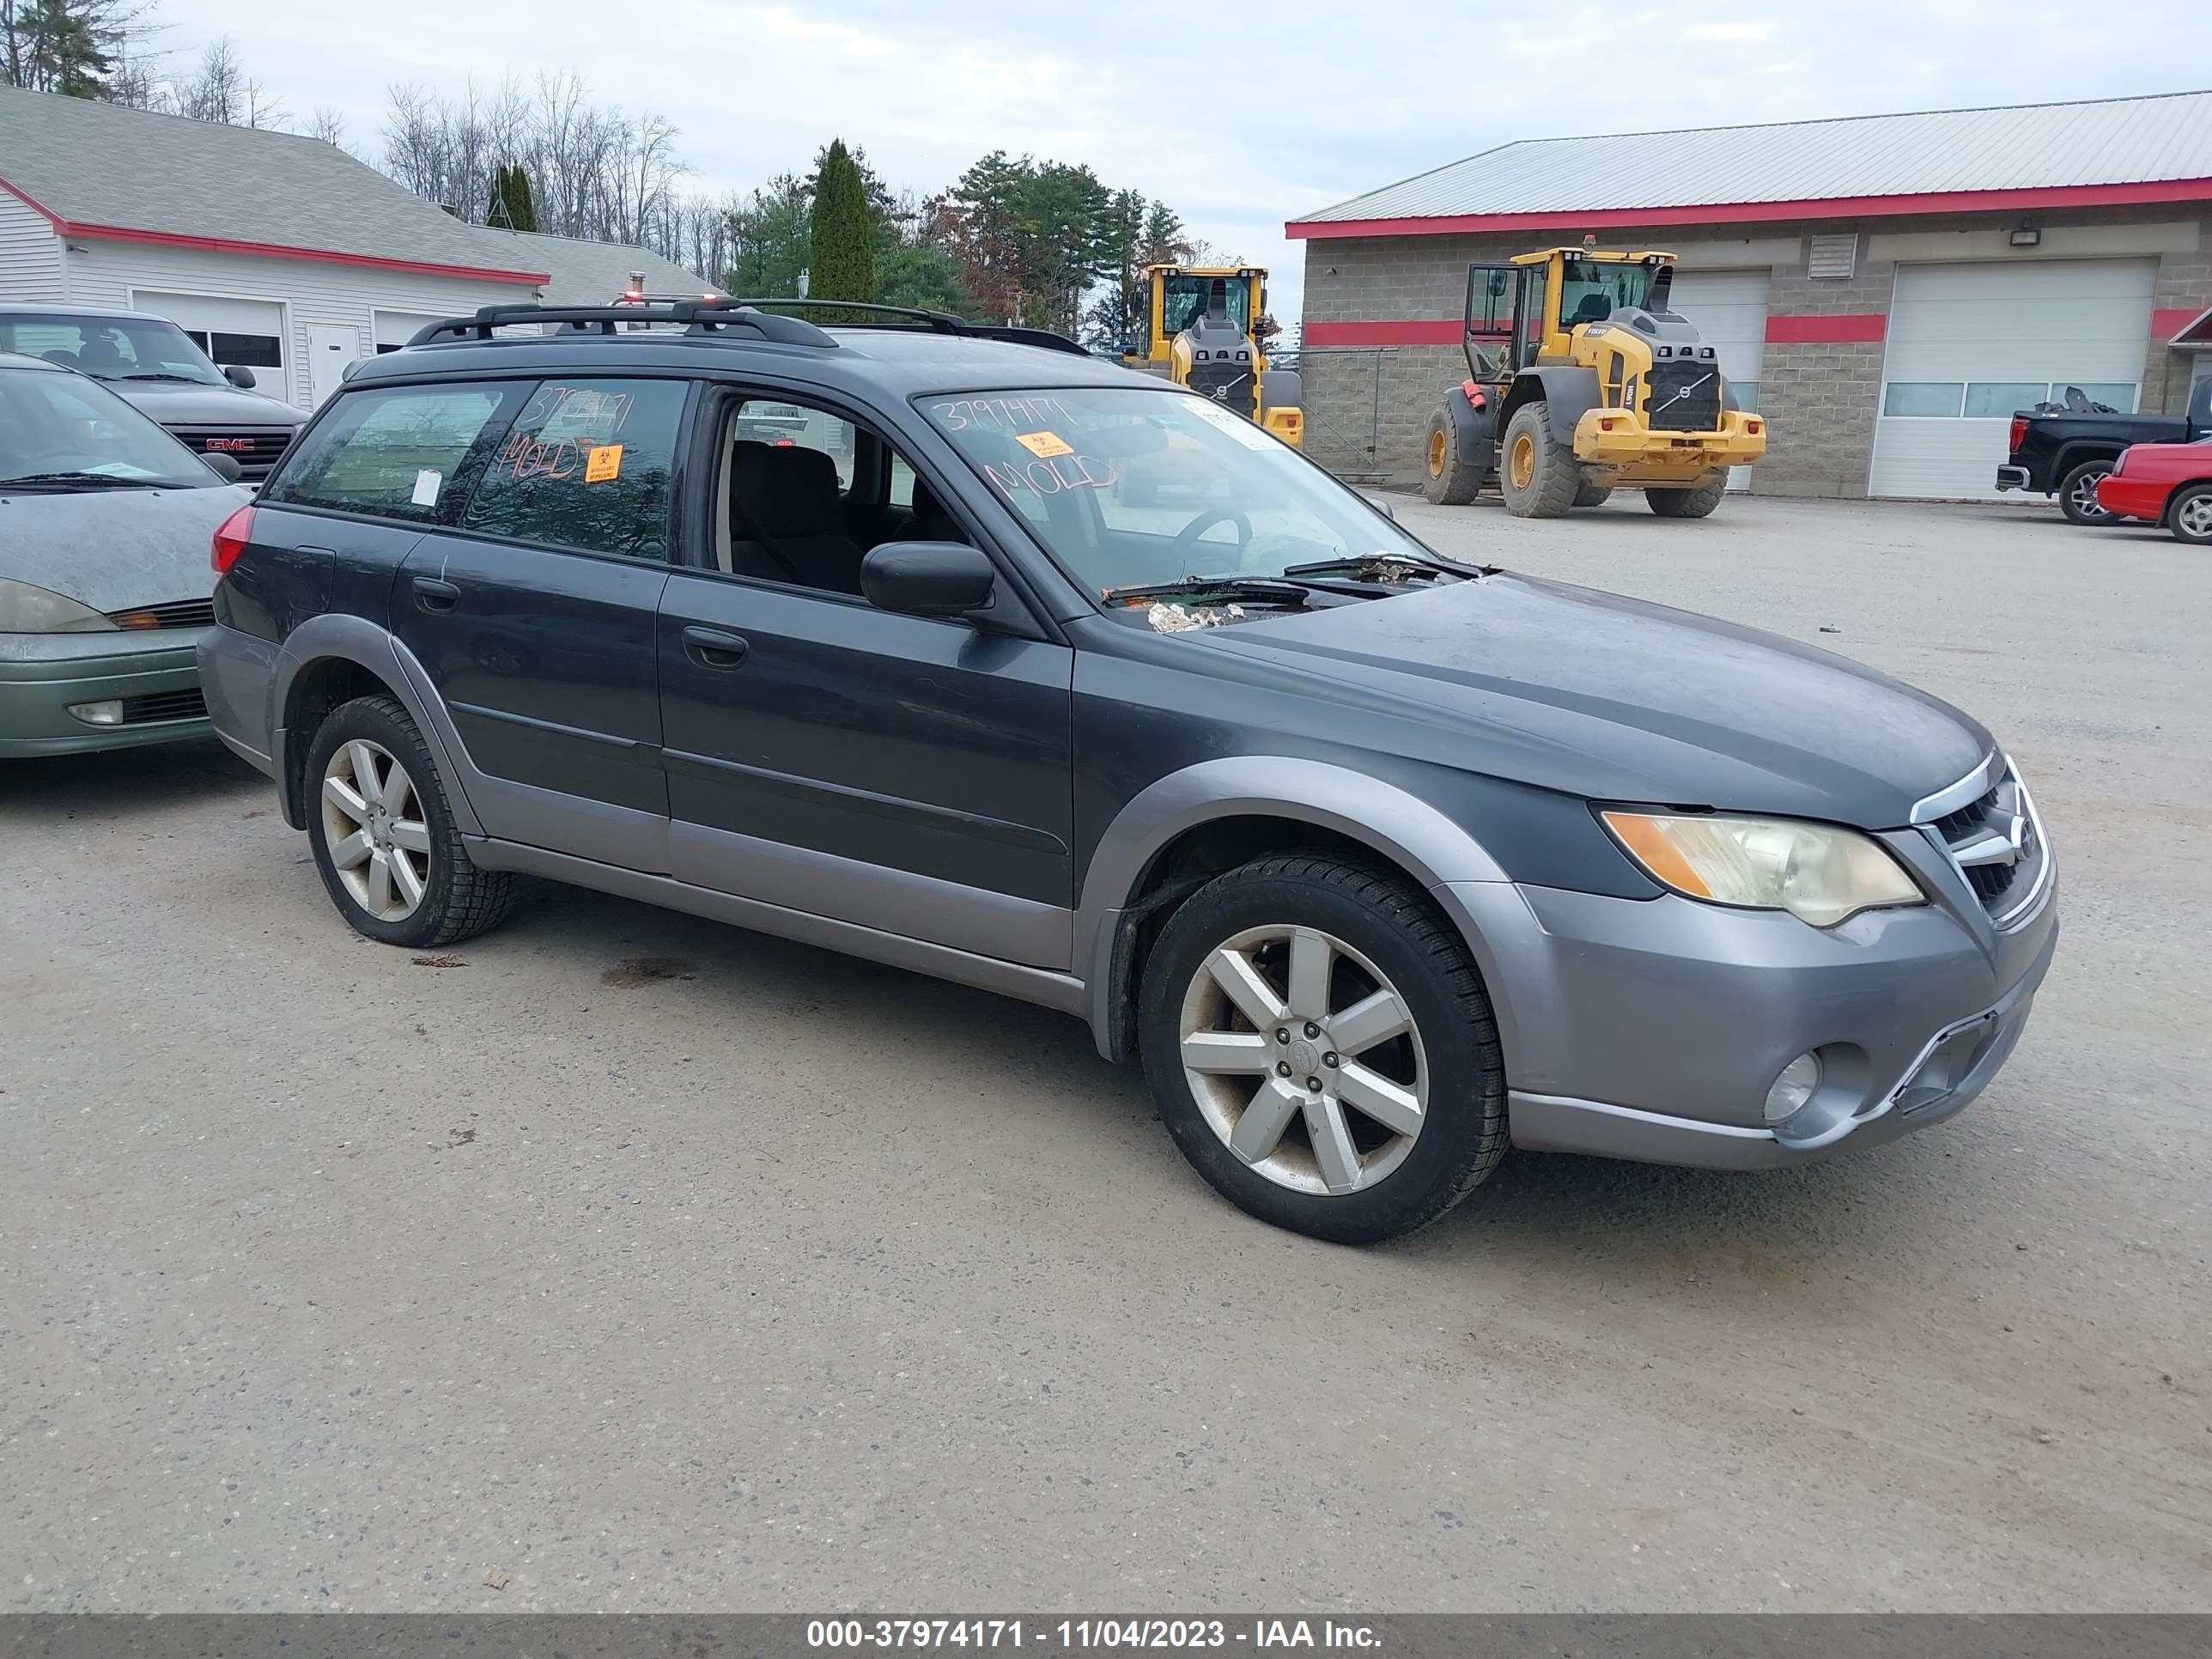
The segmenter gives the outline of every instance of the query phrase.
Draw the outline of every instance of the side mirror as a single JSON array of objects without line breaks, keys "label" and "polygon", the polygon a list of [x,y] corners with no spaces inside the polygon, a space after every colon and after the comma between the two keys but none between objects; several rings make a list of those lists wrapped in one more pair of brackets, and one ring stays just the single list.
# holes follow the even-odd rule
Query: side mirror
[{"label": "side mirror", "polygon": [[257,386],[257,378],[252,368],[239,365],[232,365],[222,369],[226,379],[234,386],[240,389],[252,390]]},{"label": "side mirror", "polygon": [[228,483],[237,483],[242,480],[242,470],[239,462],[231,455],[220,453],[205,453],[199,456],[205,465]]},{"label": "side mirror", "polygon": [[1368,505],[1388,520],[1395,522],[1395,517],[1394,507],[1386,498],[1367,492],[1361,492],[1362,497]]},{"label": "side mirror", "polygon": [[878,608],[892,612],[927,617],[961,617],[991,604],[996,586],[996,569],[982,550],[963,543],[910,541],[884,544],[871,550],[864,559],[860,577],[864,595]]}]

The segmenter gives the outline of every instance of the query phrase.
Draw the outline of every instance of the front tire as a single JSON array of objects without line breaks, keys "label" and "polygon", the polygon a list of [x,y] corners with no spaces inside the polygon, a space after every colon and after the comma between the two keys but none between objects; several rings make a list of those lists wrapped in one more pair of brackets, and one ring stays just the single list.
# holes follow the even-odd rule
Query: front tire
[{"label": "front tire", "polygon": [[1499,467],[1500,488],[1509,510],[1515,517],[1553,518],[1563,515],[1573,506],[1584,478],[1571,444],[1559,443],[1551,434],[1543,404],[1530,402],[1515,412],[1508,424]]},{"label": "front tire", "polygon": [[389,695],[356,698],[334,710],[317,730],[307,757],[306,814],[314,861],[334,904],[356,931],[380,943],[415,949],[441,946],[481,933],[507,918],[521,889],[513,874],[480,870],[468,856],[429,748],[406,708]]},{"label": "front tire", "polygon": [[1577,508],[1595,507],[1604,504],[1613,493],[1613,487],[1611,483],[1595,480],[1586,474],[1573,501],[1573,506]]},{"label": "front tire", "polygon": [[1255,860],[1212,880],[1170,917],[1146,964],[1140,997],[1140,1045],[1148,1082],[1164,1121],[1193,1167],[1234,1204],[1272,1224],[1340,1243],[1370,1243],[1421,1227],[1450,1209],[1490,1175],[1508,1148],[1504,1066],[1491,1006],[1463,940],[1424,896],[1381,872],[1329,857],[1287,854]]},{"label": "front tire", "polygon": [[2199,483],[2187,487],[2177,494],[2170,509],[2168,517],[2170,531],[2178,540],[2193,545],[2212,545],[2212,483]]},{"label": "front tire", "polygon": [[1676,519],[1701,519],[1711,515],[1721,502],[1726,490],[1725,474],[1689,488],[1648,488],[1645,492],[1647,503],[1656,515]]},{"label": "front tire", "polygon": [[2112,525],[2116,516],[2097,501],[2097,486],[2111,473],[2113,463],[2109,459],[2083,462],[2066,472],[2057,494],[2062,512],[2069,522],[2087,527]]}]

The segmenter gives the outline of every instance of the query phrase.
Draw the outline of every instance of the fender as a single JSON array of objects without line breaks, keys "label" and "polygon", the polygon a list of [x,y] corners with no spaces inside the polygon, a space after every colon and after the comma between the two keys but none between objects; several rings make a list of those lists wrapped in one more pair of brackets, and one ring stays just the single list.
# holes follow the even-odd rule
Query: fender
[{"label": "fender", "polygon": [[[450,781],[449,803],[462,834],[479,837],[483,832],[468,799],[465,779],[475,774],[450,718],[428,675],[412,653],[386,629],[362,617],[331,611],[311,618],[293,631],[279,650],[270,679],[266,718],[281,801],[289,823],[303,808],[294,786],[294,758],[289,752],[289,719],[296,681],[307,669],[332,659],[347,660],[377,676],[403,703],[429,744],[444,777]],[[290,827],[304,830],[304,818]]]},{"label": "fender", "polygon": [[1324,827],[1364,844],[1404,871],[1431,893],[1466,938],[1491,996],[1507,1054],[1512,1054],[1510,994],[1488,933],[1534,920],[1516,888],[1476,836],[1418,796],[1374,778],[1323,761],[1252,756],[1203,761],[1157,780],[1126,803],[1098,842],[1085,873],[1075,921],[1076,956],[1084,967],[1087,1014],[1098,1051],[1109,1060],[1121,1058],[1121,1019],[1127,963],[1121,960],[1122,916],[1159,854],[1182,834],[1204,823],[1234,817],[1269,817]]},{"label": "fender", "polygon": [[1526,402],[1540,401],[1544,407],[1547,430],[1554,441],[1571,447],[1580,416],[1602,402],[1596,369],[1560,365],[1539,367],[1523,370],[1515,380],[1500,416],[1501,428]]}]

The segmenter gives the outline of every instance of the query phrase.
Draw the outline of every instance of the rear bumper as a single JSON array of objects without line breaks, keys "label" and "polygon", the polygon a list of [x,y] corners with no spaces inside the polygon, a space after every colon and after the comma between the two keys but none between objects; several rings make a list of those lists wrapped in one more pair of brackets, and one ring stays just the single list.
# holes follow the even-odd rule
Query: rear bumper
[{"label": "rear bumper", "polygon": [[1732,410],[1723,413],[1721,428],[1707,432],[1682,432],[1648,427],[1635,411],[1601,408],[1587,410],[1578,418],[1574,436],[1575,453],[1584,462],[1620,470],[1618,482],[1627,484],[1646,482],[1693,482],[1711,471],[1759,462],[1767,449],[1764,416]]},{"label": "rear bumper", "polygon": [[2028,472],[2025,467],[2009,465],[1997,466],[1996,472],[1996,488],[2001,491],[2014,489],[2027,490],[2032,488]]},{"label": "rear bumper", "polygon": [[240,630],[219,624],[203,634],[198,644],[198,672],[215,733],[229,749],[272,778],[276,774],[269,698],[280,647]]},{"label": "rear bumper", "polygon": [[2124,476],[2112,475],[2100,481],[2097,493],[2098,503],[2107,511],[2119,516],[2156,523],[2163,518],[2172,486],[2166,482],[2132,480]]},{"label": "rear bumper", "polygon": [[161,699],[151,705],[157,712],[198,689],[194,633],[153,635],[141,634],[0,635],[0,758],[21,758],[116,749],[202,738],[210,730],[206,716],[136,719],[120,726],[97,726],[70,712],[73,705]]}]

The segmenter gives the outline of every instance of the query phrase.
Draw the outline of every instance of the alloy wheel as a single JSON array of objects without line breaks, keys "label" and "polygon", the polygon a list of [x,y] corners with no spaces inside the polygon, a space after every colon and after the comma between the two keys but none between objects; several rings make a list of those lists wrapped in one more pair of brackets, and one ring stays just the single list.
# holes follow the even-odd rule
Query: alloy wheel
[{"label": "alloy wheel", "polygon": [[1207,1125],[1239,1159],[1278,1185],[1309,1194],[1341,1195],[1376,1184],[1401,1165],[1422,1131],[1428,1102],[1428,1072],[1415,1019],[1405,998],[1370,961],[1340,939],[1310,927],[1284,924],[1247,929],[1208,954],[1185,990],[1180,1020],[1181,1060],[1188,1085]]},{"label": "alloy wheel", "polygon": [[371,918],[382,922],[404,922],[422,903],[429,877],[430,840],[413,781],[394,755],[374,741],[355,738],[340,744],[327,762],[320,791],[323,826],[332,866],[351,897]]},{"label": "alloy wheel", "polygon": [[2070,491],[2070,500],[2076,511],[2084,517],[2097,518],[2110,517],[2108,510],[2103,507],[2098,498],[2098,487],[2109,473],[2095,472],[2081,474],[2076,477]]},{"label": "alloy wheel", "polygon": [[2212,493],[2194,495],[2180,503],[2175,513],[2175,524],[2188,536],[2202,538],[2212,538]]}]

